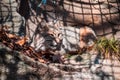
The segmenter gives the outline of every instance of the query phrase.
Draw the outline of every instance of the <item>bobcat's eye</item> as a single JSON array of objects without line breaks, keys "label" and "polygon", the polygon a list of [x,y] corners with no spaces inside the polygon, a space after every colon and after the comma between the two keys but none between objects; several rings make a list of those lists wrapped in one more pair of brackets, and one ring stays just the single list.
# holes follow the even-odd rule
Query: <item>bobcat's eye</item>
[{"label": "bobcat's eye", "polygon": [[62,34],[60,32],[58,35],[59,40],[60,39],[62,39]]},{"label": "bobcat's eye", "polygon": [[52,34],[49,35],[53,38],[54,38],[54,35]]},{"label": "bobcat's eye", "polygon": [[61,37],[61,34],[59,32],[58,37]]}]

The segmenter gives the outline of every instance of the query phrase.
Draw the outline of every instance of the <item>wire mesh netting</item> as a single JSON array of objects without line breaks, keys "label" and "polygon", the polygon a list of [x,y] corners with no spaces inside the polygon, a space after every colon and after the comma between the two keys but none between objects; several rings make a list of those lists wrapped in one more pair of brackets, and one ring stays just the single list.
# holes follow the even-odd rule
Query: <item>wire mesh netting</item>
[{"label": "wire mesh netting", "polygon": [[[57,54],[57,53],[58,52],[54,50],[59,50],[62,45],[63,51],[68,52],[70,51],[68,50],[73,50],[72,54],[76,49],[80,48],[80,46],[75,44],[79,44],[79,38],[80,34],[78,33],[77,35],[77,31],[82,27],[88,26],[89,27],[94,30],[97,36],[97,37],[104,36],[109,38],[114,37],[118,40],[120,39],[120,1],[118,0],[0,0],[0,28],[7,27],[7,31],[10,33],[14,34],[21,37],[26,36],[28,37],[28,41],[27,45],[32,46],[37,52],[43,50],[41,51],[48,50],[46,51],[52,50],[50,52]],[[39,62],[39,59],[35,60],[37,59],[32,60],[26,57],[20,56],[23,54],[19,54],[15,51],[12,51],[8,49],[7,49],[2,45],[1,44],[0,55],[0,74],[1,80],[7,80],[11,79],[20,80],[119,80],[120,78],[120,68],[119,61],[115,58],[111,60],[109,59],[103,59],[99,53],[100,52],[89,51],[82,53],[84,54],[79,55],[75,55],[71,56],[67,55],[68,58],[67,58],[66,62],[62,63],[57,59],[60,59],[60,56],[58,55],[53,56],[53,54],[47,55],[42,56],[42,58],[48,59],[48,57],[51,61],[51,62],[44,64]],[[62,33],[62,38],[60,34],[62,28],[60,27],[64,27],[64,29]],[[26,49],[26,46],[22,46],[22,48],[25,48],[20,50],[26,50]],[[37,57],[34,54],[29,55],[27,54],[29,57],[33,56]],[[60,42],[65,40],[67,41],[62,43]],[[37,56],[41,58],[41,54],[38,56],[37,54]],[[3,36],[4,34],[0,31]],[[34,50],[31,52],[35,53]],[[11,43],[15,41],[10,41]],[[7,52],[5,53],[3,55],[3,52]],[[64,36],[64,40],[63,39],[63,34]],[[31,48],[28,49],[32,50]],[[1,35],[0,38],[2,38]],[[71,28],[68,27],[73,27]],[[72,35],[75,34],[74,36]]]}]

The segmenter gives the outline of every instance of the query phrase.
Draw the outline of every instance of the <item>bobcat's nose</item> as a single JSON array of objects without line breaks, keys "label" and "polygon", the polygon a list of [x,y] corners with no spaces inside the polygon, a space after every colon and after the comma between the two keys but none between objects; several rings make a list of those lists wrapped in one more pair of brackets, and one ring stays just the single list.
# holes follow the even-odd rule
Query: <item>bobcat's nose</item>
[{"label": "bobcat's nose", "polygon": [[55,41],[53,41],[53,46],[56,46],[57,44],[57,42]]},{"label": "bobcat's nose", "polygon": [[56,38],[56,40],[55,44],[60,42],[60,39],[58,38]]},{"label": "bobcat's nose", "polygon": [[62,39],[62,34],[60,33],[58,34],[57,35],[55,38],[56,43],[60,43]]}]

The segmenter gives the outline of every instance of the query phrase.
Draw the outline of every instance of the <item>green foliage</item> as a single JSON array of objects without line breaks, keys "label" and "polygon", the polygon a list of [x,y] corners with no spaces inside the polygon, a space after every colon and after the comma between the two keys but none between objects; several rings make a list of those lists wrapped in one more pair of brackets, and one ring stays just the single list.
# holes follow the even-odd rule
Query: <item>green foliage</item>
[{"label": "green foliage", "polygon": [[69,59],[73,56],[71,54],[67,53],[63,56],[65,56],[65,58]]},{"label": "green foliage", "polygon": [[97,51],[98,50],[101,54],[102,52],[103,57],[107,58],[111,58],[112,56],[116,56],[118,60],[120,57],[120,41],[115,39],[115,38],[108,39],[104,37],[100,38],[99,38],[96,43],[96,47],[95,45]]}]

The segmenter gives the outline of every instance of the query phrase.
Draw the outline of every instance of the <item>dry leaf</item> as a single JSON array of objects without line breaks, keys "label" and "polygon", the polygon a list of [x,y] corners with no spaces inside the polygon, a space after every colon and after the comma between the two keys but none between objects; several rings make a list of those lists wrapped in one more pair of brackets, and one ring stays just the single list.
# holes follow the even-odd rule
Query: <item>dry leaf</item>
[{"label": "dry leaf", "polygon": [[16,35],[12,34],[9,33],[3,30],[1,31],[0,32],[1,33],[0,36],[2,43],[3,43],[9,47],[9,48],[14,49],[18,49],[16,50],[21,49],[18,51],[20,51],[26,55],[27,56],[31,57],[33,59],[39,59],[37,60],[42,63],[46,63],[48,62],[44,59],[42,57],[43,53],[42,55],[41,51],[38,53],[37,54],[33,47],[29,46],[25,46],[27,45],[23,46],[26,42],[28,39],[29,38],[25,37],[22,38]]},{"label": "dry leaf", "polygon": [[22,38],[24,39],[19,40],[16,42],[15,43],[21,46],[23,46],[27,40],[27,37]]},{"label": "dry leaf", "polygon": [[42,63],[46,63],[47,62],[43,59],[38,58],[38,61]]},{"label": "dry leaf", "polygon": [[13,38],[18,37],[12,34],[6,34],[9,38]]}]

